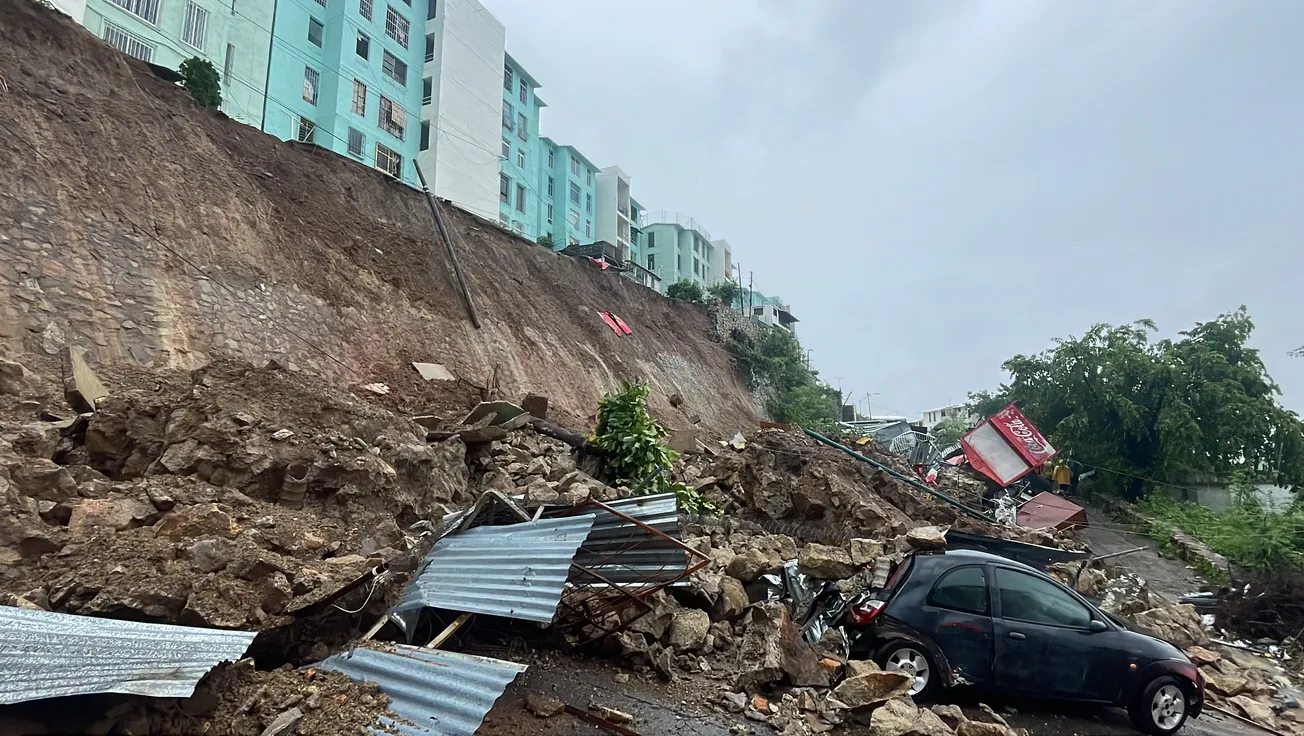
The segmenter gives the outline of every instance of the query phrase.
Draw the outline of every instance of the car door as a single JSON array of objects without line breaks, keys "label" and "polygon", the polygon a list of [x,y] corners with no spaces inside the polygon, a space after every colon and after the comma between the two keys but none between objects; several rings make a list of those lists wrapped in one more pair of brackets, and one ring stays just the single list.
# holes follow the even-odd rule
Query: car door
[{"label": "car door", "polygon": [[1028,695],[1089,700],[1113,701],[1122,672],[1114,682],[1102,677],[1096,652],[1098,641],[1091,625],[1094,615],[1091,609],[1062,587],[1051,581],[1027,572],[997,565],[993,567],[995,659],[994,677],[997,687],[1004,691]]},{"label": "car door", "polygon": [[991,682],[994,651],[994,635],[986,568],[980,564],[957,567],[947,571],[936,580],[923,605],[932,620],[930,635],[946,658],[957,684],[985,684]]}]

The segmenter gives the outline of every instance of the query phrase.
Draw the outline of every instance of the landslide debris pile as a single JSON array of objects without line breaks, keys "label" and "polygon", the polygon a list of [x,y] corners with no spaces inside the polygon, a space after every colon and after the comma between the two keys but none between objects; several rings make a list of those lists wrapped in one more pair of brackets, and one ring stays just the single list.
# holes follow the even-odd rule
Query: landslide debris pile
[{"label": "landslide debris pile", "polygon": [[[420,519],[436,519],[469,499],[465,447],[459,439],[428,445],[424,428],[340,391],[278,368],[219,361],[187,375],[136,369],[90,412],[78,414],[58,382],[15,361],[0,360],[0,543],[0,604],[109,618],[263,632],[248,654],[263,663],[301,665],[321,660],[356,637],[359,618],[375,619],[399,592],[430,541],[408,527]],[[273,697],[279,680],[298,681],[300,673],[225,672],[221,667],[209,676],[220,690],[202,713],[230,734],[261,733],[263,710],[285,711]],[[372,690],[332,675],[327,695],[312,699],[322,723],[350,722],[338,712],[347,705],[373,723],[387,708]],[[226,722],[222,703],[239,698]]]}]

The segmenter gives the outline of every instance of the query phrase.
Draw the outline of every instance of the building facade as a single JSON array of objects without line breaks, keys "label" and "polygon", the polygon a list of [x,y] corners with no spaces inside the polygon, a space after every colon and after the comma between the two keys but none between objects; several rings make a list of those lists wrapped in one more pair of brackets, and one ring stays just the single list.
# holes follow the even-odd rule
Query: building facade
[{"label": "building facade", "polygon": [[222,111],[235,120],[256,127],[262,126],[264,96],[267,87],[269,54],[273,21],[272,3],[233,3],[229,0],[58,0],[56,6],[120,51],[142,60],[175,70],[187,59],[197,57],[211,62],[222,78]]},{"label": "building facade", "polygon": [[499,185],[504,66],[506,59],[504,26],[478,0],[412,0],[425,11],[425,45],[421,115],[422,126],[429,131],[427,145],[420,151],[419,160],[432,192],[488,220],[497,221],[499,216]]},{"label": "building facade", "polygon": [[648,220],[641,228],[646,267],[660,278],[663,287],[682,281],[693,281],[707,287],[729,279],[733,268],[731,247],[726,240],[711,240],[709,232],[692,218],[664,211],[646,216]]},{"label": "building facade", "polygon": [[598,167],[572,146],[558,144],[549,137],[540,137],[537,149],[540,162],[540,180],[537,188],[541,196],[540,236],[550,235],[555,249],[560,250],[570,245],[595,243],[595,211]]},{"label": "building facade", "polygon": [[540,196],[538,187],[543,167],[540,154],[539,125],[540,112],[546,105],[536,94],[539,84],[508,54],[504,66],[502,83],[501,144],[499,179],[499,223],[533,240],[537,240],[547,233],[543,220],[551,203]]},{"label": "building facade", "polygon": [[919,423],[927,429],[931,429],[943,421],[950,419],[956,419],[972,426],[981,419],[970,412],[967,405],[959,404],[928,410],[923,412]]}]

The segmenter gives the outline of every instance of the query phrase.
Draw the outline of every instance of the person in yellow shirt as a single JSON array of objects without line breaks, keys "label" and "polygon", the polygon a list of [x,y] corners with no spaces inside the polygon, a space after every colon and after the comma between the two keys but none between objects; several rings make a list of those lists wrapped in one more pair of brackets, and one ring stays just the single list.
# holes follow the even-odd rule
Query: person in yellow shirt
[{"label": "person in yellow shirt", "polygon": [[1072,471],[1063,460],[1057,460],[1052,471],[1052,481],[1061,495],[1064,495],[1070,492],[1072,480]]}]

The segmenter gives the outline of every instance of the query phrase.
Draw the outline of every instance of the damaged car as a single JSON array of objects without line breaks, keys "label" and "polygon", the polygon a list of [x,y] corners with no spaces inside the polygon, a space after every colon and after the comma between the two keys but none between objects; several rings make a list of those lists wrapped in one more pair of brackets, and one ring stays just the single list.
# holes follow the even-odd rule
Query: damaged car
[{"label": "damaged car", "polygon": [[910,695],[925,698],[947,687],[970,686],[999,695],[1070,700],[1124,707],[1139,730],[1157,736],[1171,735],[1203,709],[1203,679],[1194,663],[1173,644],[1131,630],[1059,582],[1029,566],[987,553],[952,550],[908,556],[898,567],[884,589],[863,595],[848,608],[845,621],[854,657],[873,660],[885,670],[905,673],[913,678]]}]

